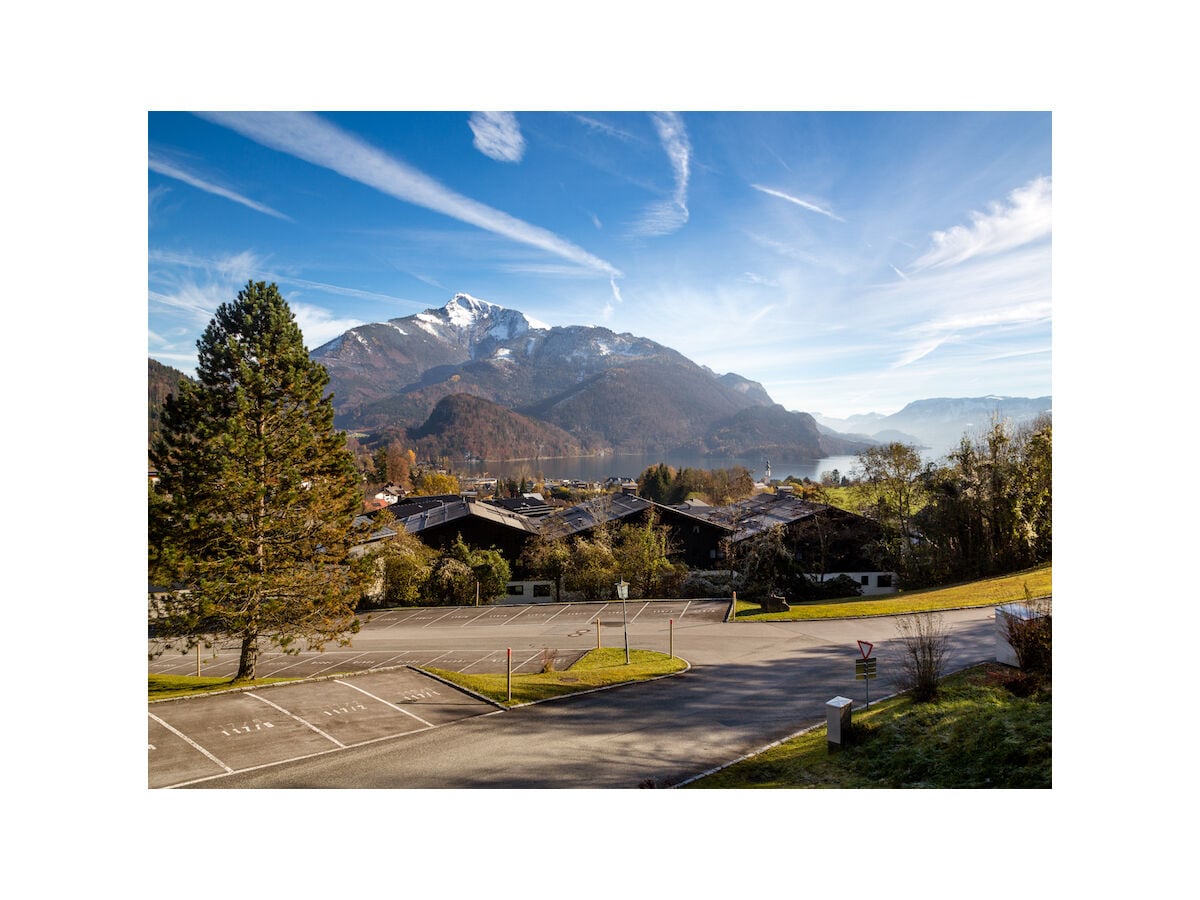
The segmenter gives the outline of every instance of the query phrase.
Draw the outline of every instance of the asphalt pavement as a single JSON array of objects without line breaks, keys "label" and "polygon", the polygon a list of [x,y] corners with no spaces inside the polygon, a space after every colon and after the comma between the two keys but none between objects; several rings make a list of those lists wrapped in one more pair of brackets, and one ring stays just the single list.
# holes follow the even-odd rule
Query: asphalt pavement
[{"label": "asphalt pavement", "polygon": [[[318,680],[263,689],[149,704],[149,783],[151,787],[494,788],[614,788],[671,787],[825,720],[825,703],[837,696],[849,697],[858,709],[895,691],[898,668],[897,617],[801,622],[724,622],[729,601],[640,601],[627,604],[574,604],[394,611],[374,616],[346,649],[294,656],[264,654],[258,674],[304,675]],[[631,647],[673,651],[691,664],[684,674],[505,711],[416,670],[427,665],[462,671],[503,671],[512,648],[515,671],[538,671],[549,654],[562,664],[596,646],[596,620],[603,646],[621,646],[627,628]],[[988,608],[941,613],[950,640],[947,667],[951,670],[995,658],[994,610]],[[860,641],[873,643],[879,675],[869,683],[853,677]],[[203,674],[232,674],[237,651],[227,648],[201,655]],[[195,674],[195,656],[174,654],[152,663],[151,670]]]}]

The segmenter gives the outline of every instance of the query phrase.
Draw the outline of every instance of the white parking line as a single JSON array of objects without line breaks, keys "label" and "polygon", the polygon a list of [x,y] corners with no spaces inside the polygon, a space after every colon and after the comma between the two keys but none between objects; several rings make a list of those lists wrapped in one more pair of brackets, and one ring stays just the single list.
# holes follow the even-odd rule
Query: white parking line
[{"label": "white parking line", "polygon": [[453,614],[458,610],[451,608],[442,615],[423,625],[422,627],[428,627],[439,622],[443,619]]},{"label": "white parking line", "polygon": [[480,663],[491,658],[496,654],[489,652],[463,668],[456,670],[461,673],[466,673],[467,670]]},{"label": "white parking line", "polygon": [[397,711],[409,716],[414,719],[431,728],[435,726],[434,725],[413,713],[387,701],[359,687],[344,681],[339,680],[335,680],[335,683],[340,684],[358,691],[371,698]]},{"label": "white parking line", "polygon": [[181,739],[222,768],[228,773],[232,773],[234,770],[203,747],[184,734],[179,731],[160,718],[151,713],[148,713],[150,719],[158,723]]},{"label": "white parking line", "polygon": [[541,651],[537,651],[528,657],[525,661],[514,667],[514,671],[522,667],[532,661],[536,658],[541,655]]},{"label": "white parking line", "polygon": [[564,606],[545,620],[547,623],[551,620],[569,607],[570,606]]},{"label": "white parking line", "polygon": [[642,606],[629,622],[635,622],[637,618],[650,604],[644,601]]},{"label": "white parking line", "polygon": [[310,729],[319,735],[327,739],[341,748],[345,748],[346,745],[321,730],[307,721],[259,695],[252,693],[247,693],[247,696],[252,697],[272,707]]}]

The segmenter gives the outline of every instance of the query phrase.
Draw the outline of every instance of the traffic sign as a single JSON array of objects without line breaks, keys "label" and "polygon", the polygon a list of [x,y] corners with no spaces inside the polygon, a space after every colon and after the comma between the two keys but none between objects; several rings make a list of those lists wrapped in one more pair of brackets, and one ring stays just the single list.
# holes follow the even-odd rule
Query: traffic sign
[{"label": "traffic sign", "polygon": [[874,645],[871,643],[859,640],[861,641],[857,641],[861,656],[865,659],[869,657]]},{"label": "traffic sign", "polygon": [[877,660],[873,657],[870,657],[855,661],[856,680],[863,680],[877,677]]}]

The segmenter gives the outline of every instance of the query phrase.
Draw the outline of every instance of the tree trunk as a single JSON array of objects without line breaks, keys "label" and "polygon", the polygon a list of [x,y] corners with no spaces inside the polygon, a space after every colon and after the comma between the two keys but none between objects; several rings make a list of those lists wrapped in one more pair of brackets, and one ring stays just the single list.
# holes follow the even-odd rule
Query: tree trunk
[{"label": "tree trunk", "polygon": [[234,680],[252,680],[255,676],[255,672],[258,653],[257,635],[248,635],[243,637],[238,670]]}]

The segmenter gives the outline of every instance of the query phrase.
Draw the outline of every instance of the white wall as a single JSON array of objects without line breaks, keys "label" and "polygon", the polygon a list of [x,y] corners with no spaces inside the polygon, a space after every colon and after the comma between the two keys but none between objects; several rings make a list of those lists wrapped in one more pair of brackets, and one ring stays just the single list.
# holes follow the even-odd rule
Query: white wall
[{"label": "white wall", "polygon": [[[855,581],[860,586],[863,596],[872,596],[892,594],[897,592],[899,584],[898,576],[892,572],[870,571],[872,572],[840,572],[826,573],[823,577],[817,576],[809,576],[818,582],[832,580],[843,574]],[[887,587],[879,587],[879,576],[891,577],[891,585]],[[863,577],[867,578],[867,583],[863,584]]]}]

